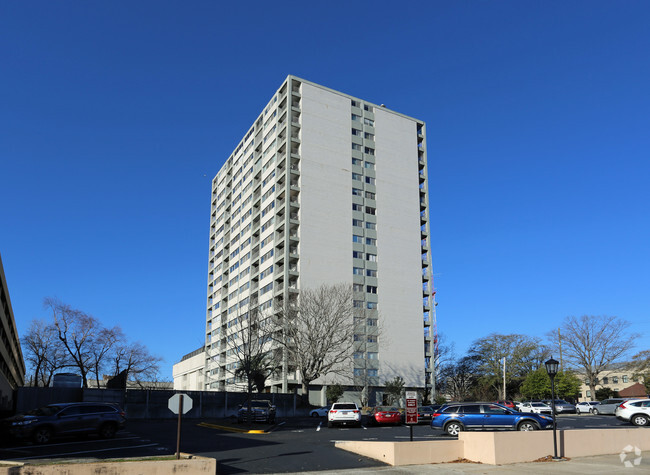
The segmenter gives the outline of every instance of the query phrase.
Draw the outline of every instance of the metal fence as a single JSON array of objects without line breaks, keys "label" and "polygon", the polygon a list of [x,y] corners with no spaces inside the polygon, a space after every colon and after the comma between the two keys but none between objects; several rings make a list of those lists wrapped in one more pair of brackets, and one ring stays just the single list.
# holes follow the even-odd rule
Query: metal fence
[{"label": "metal fence", "polygon": [[[181,392],[192,398],[192,409],[183,416],[189,418],[226,418],[236,416],[239,405],[245,403],[247,397],[246,393],[234,392],[190,391],[131,389],[124,390],[114,389],[78,388],[24,387],[16,390],[16,412],[20,413],[52,403],[73,402],[109,402],[118,404],[123,407],[129,419],[161,419],[177,417],[168,409],[169,397]],[[307,416],[310,408],[304,401],[302,397],[296,394],[266,393],[254,393],[251,398],[269,400],[277,407],[277,417]]]}]

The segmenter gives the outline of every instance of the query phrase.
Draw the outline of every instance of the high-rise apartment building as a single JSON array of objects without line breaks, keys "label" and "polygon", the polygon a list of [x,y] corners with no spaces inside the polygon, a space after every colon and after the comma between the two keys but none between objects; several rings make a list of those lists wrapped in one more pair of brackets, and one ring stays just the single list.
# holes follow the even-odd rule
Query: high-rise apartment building
[{"label": "high-rise apartment building", "polygon": [[[355,288],[355,305],[364,307],[368,327],[381,324],[381,335],[368,331],[355,336],[354,368],[345,384],[355,385],[363,377],[375,386],[383,386],[385,381],[401,375],[408,387],[431,388],[435,337],[435,321],[429,229],[425,124],[424,122],[290,75],[276,92],[212,181],[206,336],[205,390],[235,390],[234,361],[227,344],[231,323],[237,315],[253,306],[272,313],[274,298],[288,298],[302,289],[327,284],[347,283]],[[266,381],[270,391],[287,391],[301,384],[291,367],[285,377]],[[324,378],[313,383],[323,385],[333,380]]]}]

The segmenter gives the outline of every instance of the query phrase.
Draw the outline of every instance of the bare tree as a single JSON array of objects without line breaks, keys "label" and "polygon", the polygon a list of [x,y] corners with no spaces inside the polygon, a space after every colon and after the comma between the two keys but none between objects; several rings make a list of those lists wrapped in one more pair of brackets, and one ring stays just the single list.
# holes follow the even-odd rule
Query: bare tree
[{"label": "bare tree", "polygon": [[34,386],[49,386],[55,372],[68,365],[65,352],[58,337],[56,330],[53,325],[49,324],[42,320],[33,320],[27,332],[21,339],[26,360],[32,371],[31,384]]},{"label": "bare tree", "polygon": [[151,354],[147,348],[139,342],[134,343],[119,343],[114,346],[111,355],[113,361],[114,373],[114,377],[124,372],[127,380],[130,379],[142,387],[144,387],[145,382],[156,381],[160,368],[159,364],[163,359]]},{"label": "bare tree", "polygon": [[110,329],[106,328],[100,328],[95,338],[93,338],[93,344],[90,349],[91,366],[92,371],[95,375],[97,387],[100,388],[100,374],[106,365],[109,353],[118,342],[125,340],[125,336],[120,328],[116,326]]},{"label": "bare tree", "polygon": [[[269,319],[263,316],[258,307],[253,307],[244,312],[240,312],[231,322],[229,335],[226,339],[227,348],[235,361],[226,365],[227,371],[234,375],[236,380],[245,382],[249,405],[254,388],[259,392],[263,391],[266,379],[278,368],[279,363],[275,353],[272,348],[272,334],[273,328]],[[251,414],[250,407],[248,414]]]},{"label": "bare tree", "polygon": [[463,401],[469,399],[476,385],[478,379],[477,370],[478,363],[474,357],[466,356],[461,358],[453,364],[449,364],[442,368],[441,375],[442,386],[446,394],[454,401]]},{"label": "bare tree", "polygon": [[596,382],[599,376],[607,366],[615,362],[626,355],[633,347],[638,335],[627,333],[630,323],[615,316],[585,316],[578,317],[569,316],[563,322],[559,339],[554,332],[549,335],[558,352],[561,343],[563,357],[568,364],[583,371],[589,383],[590,390],[592,395],[596,394]]},{"label": "bare tree", "polygon": [[353,350],[354,320],[353,294],[351,286],[344,284],[323,285],[314,289],[302,289],[297,299],[285,303],[273,316],[275,329],[273,339],[286,353],[290,365],[296,368],[301,377],[303,395],[308,393],[309,384],[316,379],[327,374],[340,374],[349,377]]},{"label": "bare tree", "polygon": [[73,363],[77,368],[81,374],[83,387],[87,387],[87,376],[92,368],[92,356],[91,349],[95,343],[95,339],[101,328],[99,321],[93,317],[79,310],[71,308],[70,306],[52,298],[46,298],[43,305],[51,311],[58,337]]}]

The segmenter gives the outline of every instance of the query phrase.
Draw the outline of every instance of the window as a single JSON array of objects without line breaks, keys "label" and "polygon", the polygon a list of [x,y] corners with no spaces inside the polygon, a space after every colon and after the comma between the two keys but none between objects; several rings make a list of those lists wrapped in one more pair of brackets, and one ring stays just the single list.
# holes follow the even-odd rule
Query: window
[{"label": "window", "polygon": [[366,132],[364,134],[364,138],[370,140],[374,140],[374,134]]},{"label": "window", "polygon": [[586,392],[586,397],[589,398],[591,397],[591,392],[592,391],[588,390]]},{"label": "window", "polygon": [[374,170],[375,168],[375,164],[371,162],[366,161],[365,160],[364,165],[365,168]]},{"label": "window", "polygon": [[363,292],[363,284],[353,284],[353,292]]},{"label": "window", "polygon": [[362,335],[358,335],[356,333],[353,338],[355,342],[356,341],[362,341]]},{"label": "window", "polygon": [[353,235],[352,240],[353,243],[363,243],[363,236],[355,235]]},{"label": "window", "polygon": [[352,150],[359,150],[359,152],[362,148],[360,144],[352,143],[351,146]]},{"label": "window", "polygon": [[271,266],[269,267],[260,273],[260,279],[262,279],[272,274],[273,270],[273,266]]},{"label": "window", "polygon": [[352,210],[355,211],[363,211],[363,206],[360,204],[353,203],[352,206]]},{"label": "window", "polygon": [[363,306],[363,301],[357,300],[353,300],[353,307],[358,308],[362,308]]},{"label": "window", "polygon": [[359,109],[361,105],[359,101],[353,100],[351,100],[351,105],[354,107],[359,107]]},{"label": "window", "polygon": [[260,259],[260,264],[267,260],[273,256],[273,249],[271,249],[271,250],[264,254]]},{"label": "window", "polygon": [[365,198],[372,199],[374,200],[376,196],[375,193],[367,191],[365,193]]},{"label": "window", "polygon": [[620,379],[616,376],[615,375],[612,379],[613,384],[618,384],[619,380]]},{"label": "window", "polygon": [[376,352],[368,352],[367,355],[367,359],[375,360],[378,359],[378,353]]},{"label": "window", "polygon": [[362,166],[362,160],[357,158],[352,158],[352,165]]},{"label": "window", "polygon": [[362,259],[363,259],[363,252],[359,251],[354,251],[353,249],[353,258]]},{"label": "window", "polygon": [[373,343],[377,342],[378,340],[377,336],[375,335],[368,335],[367,337],[367,341]]},{"label": "window", "polygon": [[376,246],[376,239],[374,238],[365,238],[365,244],[368,245]]},{"label": "window", "polygon": [[377,319],[369,318],[367,321],[367,326],[376,326],[378,325],[378,321]]},{"label": "window", "polygon": [[377,255],[368,253],[366,256],[366,260],[373,262],[376,262],[377,260]]},{"label": "window", "polygon": [[364,153],[369,155],[373,155],[374,157],[375,151],[373,148],[368,147],[364,147]]},{"label": "window", "polygon": [[364,370],[361,368],[354,368],[353,372],[354,376],[363,376],[363,374]]},{"label": "window", "polygon": [[355,188],[352,188],[352,195],[355,196],[363,196],[363,190]]},{"label": "window", "polygon": [[353,267],[353,274],[356,275],[363,275],[363,268],[355,267]]},{"label": "window", "polygon": [[370,106],[366,105],[364,105],[364,110],[367,111],[372,112],[373,110],[374,109]]},{"label": "window", "polygon": [[368,293],[377,294],[377,287],[375,286],[366,286],[366,292]]},{"label": "window", "polygon": [[628,383],[628,377],[627,375],[623,375],[622,377],[623,383]]},{"label": "window", "polygon": [[354,352],[353,356],[355,360],[356,359],[363,359],[364,355],[363,352]]},{"label": "window", "polygon": [[367,305],[367,309],[373,310],[378,308],[378,304],[375,302],[368,302]]},{"label": "window", "polygon": [[609,378],[607,377],[603,377],[602,384],[604,385],[608,385],[609,383]]},{"label": "window", "polygon": [[273,284],[272,282],[267,285],[261,288],[260,293],[260,295],[265,293],[273,289]]},{"label": "window", "polygon": [[367,214],[376,215],[376,208],[367,206],[365,207],[365,211]]},{"label": "window", "polygon": [[352,221],[353,226],[363,227],[363,222],[362,220],[354,219]]},{"label": "window", "polygon": [[362,117],[356,114],[351,114],[351,120],[354,121],[360,122],[362,118]]},{"label": "window", "polygon": [[376,270],[368,269],[366,271],[366,276],[373,277],[377,277],[377,272]]},{"label": "window", "polygon": [[375,185],[375,178],[371,177],[365,177],[365,183]]},{"label": "window", "polygon": [[361,181],[362,179],[362,175],[357,173],[352,172],[352,179],[354,180]]},{"label": "window", "polygon": [[368,118],[364,118],[363,123],[366,125],[370,126],[374,126],[374,120]]},{"label": "window", "polygon": [[376,223],[368,222],[366,222],[366,229],[376,230]]},{"label": "window", "polygon": [[352,128],[352,135],[355,136],[362,136],[363,134],[361,130],[354,128]]},{"label": "window", "polygon": [[376,369],[368,369],[367,372],[367,376],[370,377],[374,377],[378,376],[378,370]]}]

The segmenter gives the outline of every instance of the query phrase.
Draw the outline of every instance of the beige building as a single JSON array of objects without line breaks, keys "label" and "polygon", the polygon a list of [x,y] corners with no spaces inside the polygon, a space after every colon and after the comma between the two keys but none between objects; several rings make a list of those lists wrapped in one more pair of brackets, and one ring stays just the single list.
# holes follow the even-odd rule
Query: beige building
[{"label": "beige building", "polygon": [[[613,364],[600,374],[596,386],[596,390],[603,388],[610,388],[612,391],[617,392],[628,390],[638,383],[644,380],[635,378],[634,371],[630,365],[625,363],[620,364]],[[582,383],[579,401],[590,401],[595,400],[595,395],[592,395],[587,379],[584,374],[576,371],[576,376],[581,379]]]},{"label": "beige building", "polygon": [[[421,121],[377,105],[290,75],[272,96],[212,181],[203,390],[242,390],[232,373],[237,363],[226,347],[233,318],[253,307],[273,313],[275,298],[287,301],[302,288],[314,288],[324,284],[347,283],[363,296],[354,305],[366,310],[367,330],[355,335],[354,367],[344,384],[354,384],[362,379],[376,385],[400,375],[408,387],[421,388],[432,386],[435,313],[429,231],[428,180],[425,124]],[[267,381],[267,391],[288,392],[302,384],[294,367],[285,366],[280,377]],[[178,376],[189,382],[198,371],[188,362],[182,362],[187,369],[178,369]],[[382,319],[382,336],[379,340],[372,330],[380,314]],[[325,391],[317,388],[314,403],[320,403]],[[325,385],[326,379],[314,381],[314,385]]]},{"label": "beige building", "polygon": [[9,291],[0,255],[0,412],[9,411],[13,410],[13,396],[15,388],[24,386],[25,370],[25,365],[21,349],[13,312],[9,295]]},{"label": "beige building", "polygon": [[206,357],[205,348],[202,347],[182,357],[181,361],[173,366],[173,390],[194,390],[196,391],[205,390],[203,374],[204,373]]}]

